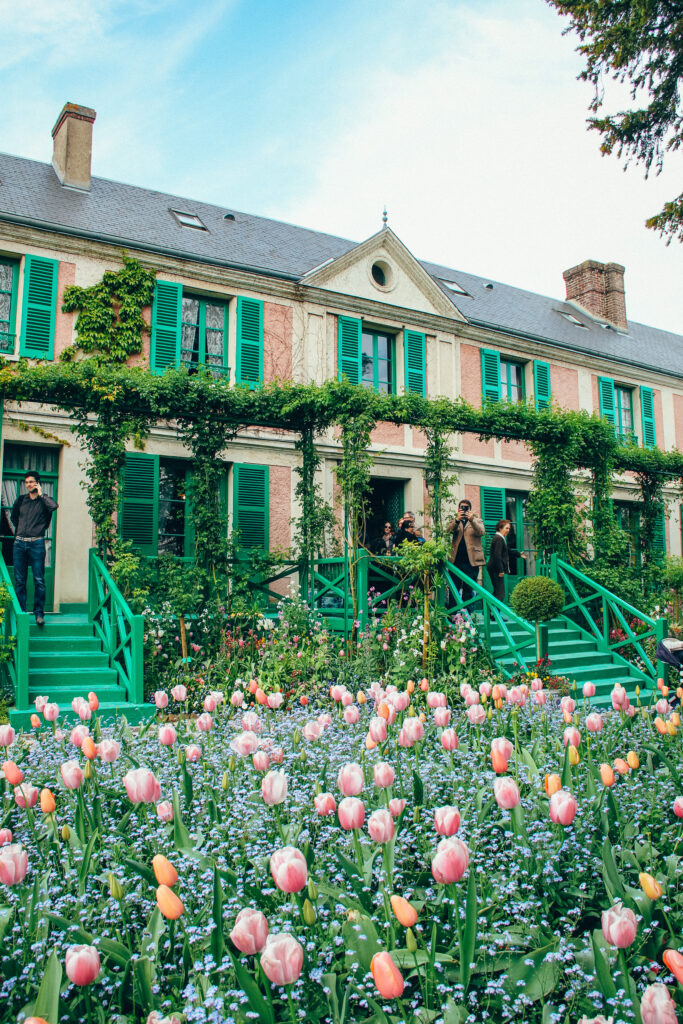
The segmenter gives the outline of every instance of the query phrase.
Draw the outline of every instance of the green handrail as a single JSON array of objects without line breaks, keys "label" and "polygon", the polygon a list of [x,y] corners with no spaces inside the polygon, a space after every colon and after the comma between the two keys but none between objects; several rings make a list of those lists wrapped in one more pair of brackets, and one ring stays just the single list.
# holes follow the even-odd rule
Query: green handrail
[{"label": "green handrail", "polygon": [[144,634],[144,616],[133,614],[95,548],[90,548],[89,557],[88,617],[108,656],[110,667],[116,670],[120,684],[124,687],[129,703],[142,704],[144,700],[143,674],[144,666],[143,640]]},{"label": "green handrail", "polygon": [[[655,619],[626,602],[553,553],[548,568],[550,577],[564,587],[572,599],[565,606],[562,613],[568,620],[572,611],[579,619],[579,623],[594,637],[602,649],[614,654],[631,664],[620,652],[628,646],[633,649],[644,665],[643,677],[654,680],[665,672],[661,662],[653,663],[642,645],[643,640],[653,638],[659,643],[668,633],[668,623],[666,619]],[[617,622],[627,638],[620,640],[610,640],[610,626],[612,621]],[[637,619],[648,627],[645,631],[635,634],[626,616]],[[601,626],[596,621],[595,612],[601,612]],[[578,587],[589,590],[581,594]],[[589,609],[592,604],[594,608],[594,613]],[[594,606],[599,601],[599,608]]]},{"label": "green handrail", "polygon": [[29,709],[29,643],[30,615],[21,609],[4,559],[0,554],[0,577],[10,596],[10,603],[7,608],[4,619],[4,633],[6,641],[14,640],[11,660],[5,664],[14,694],[16,708],[22,710]]}]

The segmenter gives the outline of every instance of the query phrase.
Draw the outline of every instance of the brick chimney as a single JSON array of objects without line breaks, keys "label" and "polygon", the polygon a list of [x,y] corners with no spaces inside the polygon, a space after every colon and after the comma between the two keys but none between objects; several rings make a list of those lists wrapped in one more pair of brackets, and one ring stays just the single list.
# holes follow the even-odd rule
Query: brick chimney
[{"label": "brick chimney", "polygon": [[93,123],[96,117],[95,110],[68,102],[63,108],[52,130],[53,144],[53,153],[52,164],[62,185],[89,191],[91,186],[91,166]]},{"label": "brick chimney", "polygon": [[563,273],[566,286],[566,301],[573,301],[595,317],[606,320],[620,331],[627,331],[627,324],[625,302],[624,276],[625,268],[617,263],[602,263],[592,260],[587,260]]}]

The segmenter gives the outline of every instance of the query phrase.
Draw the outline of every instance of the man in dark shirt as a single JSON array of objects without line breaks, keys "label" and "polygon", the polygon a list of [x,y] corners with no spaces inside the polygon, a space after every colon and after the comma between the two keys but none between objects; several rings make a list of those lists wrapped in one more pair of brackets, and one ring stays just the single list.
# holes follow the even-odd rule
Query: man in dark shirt
[{"label": "man in dark shirt", "polygon": [[36,621],[39,626],[44,624],[44,607],[46,592],[44,572],[45,556],[45,534],[50,524],[53,513],[59,505],[50,497],[43,494],[39,474],[35,471],[27,471],[24,480],[27,493],[18,497],[11,510],[10,517],[15,529],[15,537],[13,551],[13,560],[16,595],[22,610],[26,611],[27,594],[26,590],[28,567],[32,567],[34,583],[34,612]]}]

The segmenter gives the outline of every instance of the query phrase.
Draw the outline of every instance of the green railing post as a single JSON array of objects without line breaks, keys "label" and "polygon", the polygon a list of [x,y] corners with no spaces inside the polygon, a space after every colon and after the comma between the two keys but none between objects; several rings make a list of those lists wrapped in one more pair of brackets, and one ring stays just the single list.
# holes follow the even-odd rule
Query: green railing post
[{"label": "green railing post", "polygon": [[15,697],[17,709],[27,709],[29,705],[29,644],[30,616],[27,612],[19,611],[16,616],[16,693]]},{"label": "green railing post", "polygon": [[549,645],[549,628],[547,623],[539,623],[539,633],[538,631],[539,645],[538,656],[540,660],[548,657]]},{"label": "green railing post", "polygon": [[[655,634],[657,645],[668,635],[669,627],[667,618],[655,619]],[[657,658],[657,678],[663,678],[666,683],[668,677],[668,665]],[[678,677],[676,680],[676,687],[678,684]]]},{"label": "green railing post", "polygon": [[88,566],[88,620],[92,623],[95,615],[96,595],[96,584],[95,586],[96,573],[94,560],[95,548],[89,549]]},{"label": "green railing post", "polygon": [[129,698],[133,703],[140,704],[144,703],[144,615],[133,615],[131,627],[132,653],[131,659],[132,691]]},{"label": "green railing post", "polygon": [[368,620],[368,571],[369,557],[367,551],[360,551],[358,557],[356,581],[357,588],[358,620],[360,624],[360,629],[364,631],[367,626]]},{"label": "green railing post", "polygon": [[550,577],[554,582],[559,582],[558,577],[558,567],[557,554],[553,552],[551,555],[549,564],[550,568],[549,571]]}]

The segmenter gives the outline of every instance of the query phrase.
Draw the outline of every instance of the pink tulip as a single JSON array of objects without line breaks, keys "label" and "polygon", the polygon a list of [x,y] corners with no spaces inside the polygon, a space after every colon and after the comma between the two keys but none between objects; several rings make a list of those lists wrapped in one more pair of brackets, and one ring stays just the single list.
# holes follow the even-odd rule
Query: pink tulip
[{"label": "pink tulip", "polygon": [[396,712],[401,712],[406,710],[410,703],[410,693],[403,691],[405,692],[395,693],[388,697]]},{"label": "pink tulip", "polygon": [[606,911],[602,912],[601,922],[603,935],[607,943],[618,948],[626,948],[634,942],[638,928],[635,914],[631,909],[623,907],[619,900],[613,907]]},{"label": "pink tulip", "polygon": [[37,788],[23,781],[22,784],[14,788],[14,795],[16,804],[22,809],[31,808],[35,805],[38,799],[39,793]]},{"label": "pink tulip", "polygon": [[434,821],[436,832],[443,836],[449,837],[457,833],[461,821],[461,817],[458,808],[452,805],[446,805],[435,809],[435,814]]},{"label": "pink tulip", "polygon": [[540,691],[543,687],[543,683],[541,679],[537,677],[534,677],[531,682],[531,688],[532,692]]},{"label": "pink tulip", "polygon": [[284,700],[284,695],[280,692],[275,692],[268,695],[267,700],[268,707],[272,710],[277,710],[282,704]]},{"label": "pink tulip", "polygon": [[466,713],[469,723],[472,725],[480,725],[486,720],[486,709],[480,704],[469,706]]},{"label": "pink tulip", "polygon": [[360,718],[360,709],[355,705],[350,705],[345,708],[343,716],[346,723],[352,725],[357,724]]},{"label": "pink tulip", "polygon": [[666,987],[662,984],[657,983],[646,987],[641,999],[641,1014],[642,1024],[677,1024],[678,1020],[675,1003]]},{"label": "pink tulip", "polygon": [[508,761],[513,754],[514,748],[513,744],[505,737],[499,737],[493,739],[491,742],[491,752],[496,751],[500,754],[505,761]]},{"label": "pink tulip", "polygon": [[508,703],[519,706],[522,706],[525,702],[526,695],[522,686],[513,686],[506,694],[506,699]]},{"label": "pink tulip", "polygon": [[415,744],[423,739],[424,733],[424,726],[418,717],[404,719],[398,738],[399,745],[405,748],[412,748]]},{"label": "pink tulip", "polygon": [[261,784],[261,789],[262,797],[267,806],[271,806],[278,805],[284,802],[287,796],[288,788],[287,778],[283,772],[279,771],[269,771],[264,777]]},{"label": "pink tulip", "polygon": [[434,691],[430,691],[427,695],[427,704],[430,709],[434,709],[447,706],[447,697],[445,693]]},{"label": "pink tulip", "polygon": [[205,712],[210,713],[214,713],[217,707],[217,703],[214,697],[210,694],[205,697],[202,705]]},{"label": "pink tulip", "polygon": [[59,706],[57,703],[49,702],[44,705],[43,714],[46,721],[51,722],[56,721],[59,715]]},{"label": "pink tulip", "polygon": [[450,884],[458,881],[467,869],[469,861],[469,852],[467,846],[456,837],[442,839],[437,847],[436,853],[431,863],[432,874],[436,882],[440,884]]},{"label": "pink tulip", "polygon": [[12,843],[13,835],[12,831],[8,828],[2,828],[0,831],[0,847]]},{"label": "pink tulip", "polygon": [[86,945],[76,945],[68,948],[65,957],[66,974],[73,983],[79,986],[85,986],[91,984],[98,976],[100,972],[100,959],[98,951],[94,946]]},{"label": "pink tulip", "polygon": [[357,796],[363,790],[364,782],[363,770],[359,764],[353,762],[343,765],[339,771],[337,779],[338,788],[346,797]]},{"label": "pink tulip", "polygon": [[560,704],[561,711],[565,714],[572,715],[576,708],[576,703],[570,696],[566,696],[561,699]]},{"label": "pink tulip", "polygon": [[174,817],[173,804],[169,801],[163,801],[157,805],[157,814],[160,820],[168,823],[172,821]]},{"label": "pink tulip", "polygon": [[578,807],[577,802],[572,794],[564,789],[560,789],[551,795],[549,810],[551,820],[555,823],[560,824],[566,827],[572,823],[576,815]]},{"label": "pink tulip", "polygon": [[350,691],[345,691],[342,696],[341,701],[342,705],[345,707],[349,706],[353,701],[353,695]]},{"label": "pink tulip", "polygon": [[23,881],[26,875],[28,866],[28,853],[22,849],[20,844],[0,845],[0,883],[7,885],[14,885]]},{"label": "pink tulip", "polygon": [[286,893],[293,893],[301,891],[306,885],[308,877],[305,857],[299,850],[291,846],[287,846],[274,852],[270,859],[270,870],[276,887]]},{"label": "pink tulip", "polygon": [[368,730],[371,738],[375,744],[379,744],[385,742],[387,737],[387,722],[382,716],[375,716],[370,721]]},{"label": "pink tulip", "polygon": [[120,755],[120,743],[112,739],[104,739],[97,744],[96,748],[98,756],[102,762],[108,763],[112,763],[116,761]]},{"label": "pink tulip", "polygon": [[679,796],[674,799],[673,809],[675,816],[679,818],[683,818],[683,796]]},{"label": "pink tulip", "polygon": [[494,780],[494,794],[497,804],[503,809],[512,809],[520,803],[520,793],[517,784],[514,779],[507,777],[499,777]]},{"label": "pink tulip", "polygon": [[302,735],[307,742],[314,742],[320,738],[323,732],[323,726],[317,721],[309,721],[304,726],[302,730]]},{"label": "pink tulip", "polygon": [[160,798],[161,792],[160,784],[153,772],[143,767],[129,770],[123,778],[123,782],[130,801],[135,804],[156,802]]},{"label": "pink tulip", "polygon": [[388,810],[384,809],[378,809],[373,812],[368,820],[368,831],[371,838],[377,843],[382,844],[389,842],[393,839],[395,830],[393,818]]},{"label": "pink tulip", "polygon": [[582,691],[584,697],[589,698],[594,697],[596,690],[595,683],[588,681],[583,684]]},{"label": "pink tulip", "polygon": [[270,758],[268,754],[265,750],[257,750],[253,755],[252,760],[253,766],[256,771],[267,772],[270,766]]},{"label": "pink tulip", "polygon": [[564,746],[570,745],[579,748],[581,737],[579,730],[575,727],[567,727],[564,731],[563,736],[564,742]]},{"label": "pink tulip", "polygon": [[197,717],[195,724],[198,731],[203,732],[210,732],[213,728],[213,720],[211,714],[205,712]]},{"label": "pink tulip", "polygon": [[187,698],[187,687],[183,684],[176,684],[171,690],[171,696],[174,701],[180,702],[184,702]]},{"label": "pink tulip", "polygon": [[319,816],[328,816],[334,814],[336,810],[336,802],[332,794],[324,792],[314,796],[314,804],[316,812]]},{"label": "pink tulip", "polygon": [[15,730],[10,724],[0,725],[0,747],[3,747],[7,748],[13,744],[15,740]]},{"label": "pink tulip", "polygon": [[235,690],[231,696],[230,702],[233,707],[240,708],[244,705],[244,692],[241,690]]},{"label": "pink tulip", "polygon": [[603,720],[600,714],[596,712],[592,712],[586,717],[585,724],[588,731],[592,733],[600,732],[603,728]]},{"label": "pink tulip", "polygon": [[236,736],[230,743],[231,749],[242,758],[250,755],[259,748],[259,741],[255,733],[244,731]]},{"label": "pink tulip", "polygon": [[[82,722],[89,721],[92,717],[92,709],[87,701],[83,700],[78,706],[77,711],[78,715]],[[46,705],[44,712],[48,709],[49,705]]]},{"label": "pink tulip", "polygon": [[34,705],[37,712],[41,714],[46,704],[48,703],[49,697],[42,695],[36,697],[34,701]]},{"label": "pink tulip", "polygon": [[490,697],[492,690],[492,684],[487,681],[483,681],[479,686],[479,692],[481,696]]},{"label": "pink tulip", "polygon": [[330,695],[332,699],[336,702],[341,701],[342,696],[344,692],[344,687],[340,685],[333,685],[330,690]]},{"label": "pink tulip", "polygon": [[259,733],[263,730],[263,725],[257,713],[253,711],[248,711],[243,715],[241,723],[243,730],[255,733]]},{"label": "pink tulip", "polygon": [[89,735],[89,730],[87,726],[83,725],[79,725],[72,730],[70,736],[70,742],[75,746],[79,748],[82,746],[83,739]]},{"label": "pink tulip", "polygon": [[195,744],[192,744],[185,747],[185,758],[187,762],[192,763],[198,761],[201,757],[201,747]]},{"label": "pink tulip", "polygon": [[264,948],[269,932],[267,919],[262,912],[249,908],[244,908],[238,914],[230,936],[233,943],[243,954],[253,955]]},{"label": "pink tulip", "polygon": [[176,730],[172,724],[164,724],[159,729],[158,734],[159,744],[167,746],[171,746],[176,742],[177,736]]},{"label": "pink tulip", "polygon": [[169,702],[168,694],[166,692],[159,690],[154,693],[154,702],[156,706],[159,710],[166,708]]},{"label": "pink tulip", "polygon": [[284,758],[284,752],[282,748],[278,747],[274,747],[270,754],[271,762],[275,764],[279,764],[283,762]]},{"label": "pink tulip", "polygon": [[451,716],[451,712],[449,708],[445,707],[436,707],[433,712],[434,723],[436,727],[442,728],[446,728],[449,724]]},{"label": "pink tulip", "polygon": [[393,784],[395,777],[395,771],[392,765],[387,762],[378,762],[373,769],[374,785],[379,788],[388,788]]},{"label": "pink tulip", "polygon": [[273,984],[284,986],[295,983],[301,974],[304,953],[303,948],[293,936],[287,933],[278,933],[269,935],[260,958],[261,967],[268,978]]},{"label": "pink tulip", "polygon": [[338,816],[341,827],[346,830],[353,830],[362,828],[365,818],[365,808],[363,802],[359,799],[355,797],[346,797],[340,801],[338,808]]},{"label": "pink tulip", "polygon": [[625,710],[628,706],[630,702],[625,690],[621,684],[616,684],[611,694],[611,700],[614,710]]},{"label": "pink tulip", "polygon": [[406,800],[402,798],[394,798],[389,801],[389,810],[393,817],[396,818],[402,813],[406,805]]},{"label": "pink tulip", "polygon": [[666,715],[670,710],[670,708],[668,700],[664,698],[660,698],[656,703],[655,708],[659,715]]},{"label": "pink tulip", "polygon": [[544,706],[547,700],[547,696],[546,692],[542,690],[534,691],[534,699],[538,706]]},{"label": "pink tulip", "polygon": [[327,713],[321,713],[317,718],[317,722],[323,731],[329,727],[332,723],[332,717]]},{"label": "pink tulip", "polygon": [[452,752],[458,749],[459,741],[456,733],[454,729],[451,728],[445,729],[441,735],[441,744],[444,750]]},{"label": "pink tulip", "polygon": [[465,704],[467,708],[480,704],[480,696],[479,692],[472,689],[473,688],[468,687],[464,695]]},{"label": "pink tulip", "polygon": [[83,772],[77,760],[69,760],[61,764],[60,769],[63,782],[67,789],[78,789],[83,785],[84,779]]}]

